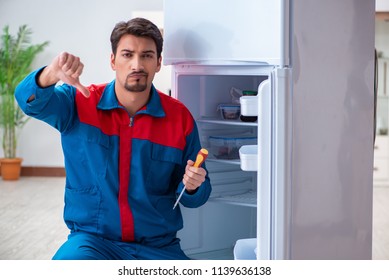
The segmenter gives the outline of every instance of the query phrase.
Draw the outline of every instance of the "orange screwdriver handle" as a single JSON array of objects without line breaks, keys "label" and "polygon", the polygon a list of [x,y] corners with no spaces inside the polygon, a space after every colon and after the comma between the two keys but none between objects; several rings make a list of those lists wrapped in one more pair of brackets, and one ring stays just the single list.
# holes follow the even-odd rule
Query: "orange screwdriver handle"
[{"label": "orange screwdriver handle", "polygon": [[202,148],[198,153],[196,159],[195,164],[194,162],[194,167],[200,167],[204,161],[205,161],[208,156],[208,151],[206,149]]}]

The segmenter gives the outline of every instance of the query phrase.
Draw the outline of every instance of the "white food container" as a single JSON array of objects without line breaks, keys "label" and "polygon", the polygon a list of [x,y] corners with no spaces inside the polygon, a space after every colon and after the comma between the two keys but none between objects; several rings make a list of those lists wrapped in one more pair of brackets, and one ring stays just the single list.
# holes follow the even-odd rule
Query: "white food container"
[{"label": "white food container", "polygon": [[234,259],[237,260],[256,260],[257,258],[257,239],[255,238],[249,238],[247,239],[240,239],[236,241],[233,252],[234,254]]},{"label": "white food container", "polygon": [[240,96],[241,114],[241,115],[246,116],[257,116],[258,114],[258,101],[257,96],[242,96],[241,98]]},{"label": "white food container", "polygon": [[245,145],[240,147],[239,152],[240,161],[241,165],[241,169],[245,171],[257,171],[258,169],[258,146],[256,145]]}]

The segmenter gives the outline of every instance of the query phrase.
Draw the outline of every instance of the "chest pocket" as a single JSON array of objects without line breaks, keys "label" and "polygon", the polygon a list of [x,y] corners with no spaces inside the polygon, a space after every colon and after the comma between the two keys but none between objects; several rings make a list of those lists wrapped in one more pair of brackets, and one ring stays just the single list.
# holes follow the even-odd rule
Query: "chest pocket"
[{"label": "chest pocket", "polygon": [[94,127],[85,125],[80,131],[78,135],[80,149],[79,150],[80,154],[79,155],[80,163],[85,169],[87,171],[91,172],[91,175],[95,174],[100,177],[105,177],[108,163],[108,159],[110,143],[110,139],[108,135],[103,134],[100,130]]},{"label": "chest pocket", "polygon": [[175,191],[175,187],[172,181],[176,181],[178,177],[182,179],[183,174],[180,174],[179,170],[182,163],[182,158],[183,154],[181,150],[169,147],[153,144],[151,154],[151,158],[150,167],[147,173],[146,185],[148,193],[153,194],[157,194],[166,195],[170,193]]}]

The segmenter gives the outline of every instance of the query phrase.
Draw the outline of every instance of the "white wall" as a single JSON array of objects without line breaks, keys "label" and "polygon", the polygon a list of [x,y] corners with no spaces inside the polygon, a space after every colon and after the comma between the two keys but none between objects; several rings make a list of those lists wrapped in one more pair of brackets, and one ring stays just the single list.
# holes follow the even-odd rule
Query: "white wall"
[{"label": "white wall", "polygon": [[389,9],[389,1],[387,0],[376,0],[376,11],[383,12],[387,12]]},{"label": "white wall", "polygon": [[[46,65],[61,51],[68,51],[80,56],[85,66],[81,81],[85,84],[110,82],[114,77],[114,73],[110,67],[110,57],[111,51],[109,38],[114,25],[120,21],[126,21],[134,16],[145,16],[161,27],[163,22],[162,14],[163,0],[65,0],[0,0],[0,25],[1,31],[5,25],[10,25],[10,30],[14,35],[20,25],[27,24],[33,31],[33,43],[40,43],[44,41],[50,41],[50,45],[39,55],[34,64],[34,68]],[[31,119],[20,133],[18,155],[24,158],[23,166],[47,166],[60,167],[64,165],[59,133],[44,123]],[[167,93],[170,88],[170,68],[164,65],[161,72],[155,76],[154,84],[157,88]],[[0,148],[0,158],[4,153]]]}]

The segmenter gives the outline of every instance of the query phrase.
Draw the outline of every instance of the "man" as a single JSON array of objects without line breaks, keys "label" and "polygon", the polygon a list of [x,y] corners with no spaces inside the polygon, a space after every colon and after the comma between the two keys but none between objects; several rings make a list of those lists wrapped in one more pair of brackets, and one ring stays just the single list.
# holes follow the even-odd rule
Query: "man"
[{"label": "man", "polygon": [[[119,22],[111,33],[111,66],[117,76],[111,83],[86,87],[80,83],[79,78],[82,73],[83,65],[79,58],[66,52],[59,54],[49,65],[31,73],[17,87],[15,95],[20,106],[26,114],[48,123],[60,132],[65,160],[66,176],[64,219],[70,230],[69,237],[52,259],[188,259],[181,249],[176,233],[184,226],[179,207],[172,209],[177,196],[185,186],[185,191],[179,203],[187,207],[199,207],[207,201],[212,190],[205,166],[197,168],[192,165],[197,153],[201,148],[197,127],[190,113],[182,103],[156,90],[152,83],[155,73],[161,69],[163,39],[158,28],[146,19],[136,18],[126,22]],[[60,80],[65,84],[56,86]]]}]

